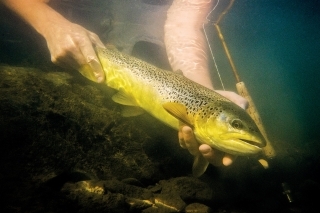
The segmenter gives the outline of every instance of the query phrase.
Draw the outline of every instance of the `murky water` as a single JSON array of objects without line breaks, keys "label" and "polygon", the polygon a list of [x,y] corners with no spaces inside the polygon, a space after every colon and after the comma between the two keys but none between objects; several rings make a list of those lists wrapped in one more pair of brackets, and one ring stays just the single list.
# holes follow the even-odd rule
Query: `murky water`
[{"label": "murky water", "polygon": [[[270,140],[275,146],[279,155],[275,162],[277,166],[269,172],[261,172],[254,169],[249,170],[241,164],[243,160],[237,161],[233,171],[229,170],[218,171],[209,168],[208,174],[212,176],[219,174],[220,181],[235,184],[230,187],[230,191],[237,188],[239,194],[249,189],[250,177],[261,191],[269,189],[270,197],[274,196],[275,191],[280,198],[282,194],[281,183],[287,181],[298,191],[304,181],[310,179],[314,181],[319,177],[316,173],[319,166],[318,149],[320,118],[320,89],[318,85],[320,81],[319,67],[320,33],[320,1],[316,0],[303,1],[299,0],[236,0],[233,6],[220,22],[220,26],[241,79],[246,85],[261,116]],[[134,0],[105,1],[99,0],[91,4],[88,0],[76,5],[70,1],[61,1],[62,5],[52,3],[59,11],[71,20],[82,25],[95,32],[105,41],[113,43],[122,50],[165,69],[170,69],[166,56],[163,40],[163,25],[167,9],[171,1]],[[9,65],[45,67],[51,64],[45,41],[14,15],[6,13],[0,21],[0,63]],[[224,84],[227,90],[235,90],[235,80],[221,44],[213,27],[207,24],[206,28],[216,61]],[[157,149],[148,143],[149,154],[161,159],[162,139],[157,133],[148,134],[158,136]],[[212,78],[217,89],[221,89],[220,83],[212,61],[211,60]],[[257,184],[264,180],[264,176],[269,181],[264,188]],[[252,190],[243,201],[256,200],[249,196],[256,193]],[[308,187],[304,187],[305,193],[301,188],[299,194],[308,193]],[[147,122],[138,126],[148,130]],[[249,186],[240,186],[236,184],[245,182]],[[152,127],[152,131],[156,132],[158,128]],[[251,178],[251,171],[257,172]],[[137,123],[143,121],[136,118]],[[165,130],[161,134],[170,133]],[[236,178],[240,182],[233,182]],[[229,180],[232,175],[234,180]]]},{"label": "murky water", "polygon": [[305,141],[318,140],[318,132],[319,120],[314,119],[320,115],[318,111],[319,105],[319,88],[317,84],[320,75],[318,71],[319,60],[317,53],[320,48],[319,30],[320,16],[319,1],[266,1],[260,0],[258,1],[237,1],[232,10],[225,18],[223,26],[231,50],[243,79],[247,84],[258,106],[259,110],[271,137],[284,141],[293,142],[302,145]]}]

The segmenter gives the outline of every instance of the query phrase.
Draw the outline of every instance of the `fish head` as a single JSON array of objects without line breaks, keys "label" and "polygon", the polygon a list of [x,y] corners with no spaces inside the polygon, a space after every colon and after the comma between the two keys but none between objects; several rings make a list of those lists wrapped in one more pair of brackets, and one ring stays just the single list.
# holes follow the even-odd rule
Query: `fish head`
[{"label": "fish head", "polygon": [[266,141],[255,123],[246,111],[232,102],[226,101],[221,101],[218,103],[210,103],[203,107],[201,109],[194,117],[193,124],[196,137],[200,143],[204,143],[212,147],[234,155],[251,155],[259,153],[266,144]]}]

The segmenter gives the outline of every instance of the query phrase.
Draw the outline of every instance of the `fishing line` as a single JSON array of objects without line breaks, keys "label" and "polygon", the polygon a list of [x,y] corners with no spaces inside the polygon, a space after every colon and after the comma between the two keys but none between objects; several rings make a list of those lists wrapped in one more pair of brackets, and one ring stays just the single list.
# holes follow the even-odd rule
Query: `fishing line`
[{"label": "fishing line", "polygon": [[[217,72],[221,85],[223,89],[224,91],[225,89],[220,73],[214,56],[209,40],[204,26],[204,24],[205,26],[205,21],[202,26],[206,39],[211,55]],[[217,0],[216,6],[215,4],[213,8],[211,11],[210,11],[206,17],[206,21],[207,21],[206,23],[210,23],[212,21],[209,18],[209,17],[214,10],[215,10],[219,3],[219,0]]]}]

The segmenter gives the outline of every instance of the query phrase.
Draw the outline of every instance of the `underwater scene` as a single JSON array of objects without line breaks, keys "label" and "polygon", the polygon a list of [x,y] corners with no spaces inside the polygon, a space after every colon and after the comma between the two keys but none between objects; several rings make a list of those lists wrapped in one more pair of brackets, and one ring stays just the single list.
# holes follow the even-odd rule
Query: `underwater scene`
[{"label": "underwater scene", "polygon": [[320,168],[320,132],[320,95],[319,53],[320,49],[320,0],[65,0],[1,0],[0,7],[0,181],[1,212],[134,212],[149,213],[190,212],[209,213],[319,212]]}]

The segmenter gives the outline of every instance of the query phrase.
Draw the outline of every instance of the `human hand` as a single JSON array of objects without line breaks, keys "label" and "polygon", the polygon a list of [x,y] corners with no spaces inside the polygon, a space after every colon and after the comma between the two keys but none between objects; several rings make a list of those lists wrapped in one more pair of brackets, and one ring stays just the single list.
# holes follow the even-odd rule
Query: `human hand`
[{"label": "human hand", "polygon": [[4,3],[7,7],[20,16],[45,38],[51,55],[52,62],[60,66],[73,68],[79,70],[84,75],[93,81],[102,82],[105,80],[105,75],[98,58],[94,50],[93,45],[99,46],[103,48],[104,46],[96,34],[93,33],[80,26],[69,21],[51,7],[47,5],[48,0],[30,0],[26,1],[14,0],[4,0],[0,3]]},{"label": "human hand", "polygon": [[[187,149],[193,156],[197,156],[200,153],[207,161],[215,166],[222,166],[220,165],[228,166],[232,164],[236,157],[227,153],[222,152],[222,151],[211,148],[209,145],[205,144],[201,144],[200,146],[198,142],[197,142],[191,127],[188,126],[184,124],[181,124],[179,128],[178,136],[179,138],[179,142],[181,147]],[[215,91],[217,92],[235,103],[244,109],[246,109],[248,104],[247,100],[234,92],[226,91]]]},{"label": "human hand", "polygon": [[[94,33],[87,30],[81,26],[76,24],[72,23],[65,19],[58,18],[51,21],[44,26],[46,26],[43,35],[47,42],[48,47],[51,54],[51,58],[52,62],[60,66],[65,67],[76,69],[83,71],[81,73],[90,79],[99,82],[103,82],[105,79],[105,75],[101,65],[92,45],[96,45],[100,47],[104,47],[98,36]],[[84,67],[84,69],[79,69]]]}]

